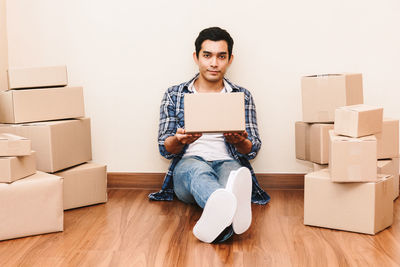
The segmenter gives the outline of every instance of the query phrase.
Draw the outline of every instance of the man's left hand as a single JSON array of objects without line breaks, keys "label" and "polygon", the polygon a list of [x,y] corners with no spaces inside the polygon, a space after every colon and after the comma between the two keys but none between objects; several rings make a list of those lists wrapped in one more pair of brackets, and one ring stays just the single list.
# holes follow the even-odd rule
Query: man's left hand
[{"label": "man's left hand", "polygon": [[247,140],[248,134],[246,131],[242,132],[224,133],[225,140],[229,143],[234,145],[238,152],[242,154],[247,154],[251,152],[252,147],[252,143],[248,138]]},{"label": "man's left hand", "polygon": [[248,134],[245,130],[244,132],[238,132],[228,133],[224,133],[225,140],[229,143],[234,144],[232,145],[238,144],[246,140],[248,136]]}]

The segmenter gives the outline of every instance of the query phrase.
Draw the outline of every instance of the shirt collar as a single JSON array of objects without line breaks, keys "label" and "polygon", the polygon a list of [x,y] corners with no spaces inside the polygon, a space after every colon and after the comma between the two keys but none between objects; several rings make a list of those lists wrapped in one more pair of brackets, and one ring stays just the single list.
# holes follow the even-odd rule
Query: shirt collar
[{"label": "shirt collar", "polygon": [[[224,85],[228,93],[230,93],[233,91],[239,91],[239,87],[232,83],[226,78],[224,78],[223,81],[224,81]],[[192,87],[195,80],[199,77],[199,72],[198,74],[197,74],[190,80],[184,84],[184,88],[185,86],[189,92],[193,93],[193,89]]]}]

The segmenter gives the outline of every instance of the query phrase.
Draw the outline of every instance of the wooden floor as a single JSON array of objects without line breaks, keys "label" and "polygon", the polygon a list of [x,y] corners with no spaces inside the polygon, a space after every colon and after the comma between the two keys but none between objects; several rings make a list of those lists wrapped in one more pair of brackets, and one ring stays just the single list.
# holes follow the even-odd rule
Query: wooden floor
[{"label": "wooden floor", "polygon": [[400,226],[399,215],[400,207],[399,200],[395,202],[395,221],[393,226],[374,236],[303,226],[303,190],[277,190],[269,191],[273,201],[265,206],[253,205],[253,224],[245,234],[235,236],[225,244],[207,244],[200,242],[193,236],[191,231],[196,221],[200,217],[201,209],[175,201],[171,202],[151,202],[147,200],[148,191],[141,190],[111,189],[109,193],[109,203],[72,210],[65,212],[65,232],[17,239],[0,242],[0,266],[191,266],[319,266],[400,266]]}]

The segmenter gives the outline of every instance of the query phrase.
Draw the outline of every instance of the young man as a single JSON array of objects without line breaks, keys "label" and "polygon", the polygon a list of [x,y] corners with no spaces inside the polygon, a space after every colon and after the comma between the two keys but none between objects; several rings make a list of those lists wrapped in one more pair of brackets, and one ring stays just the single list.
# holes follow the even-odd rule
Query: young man
[{"label": "young man", "polygon": [[[170,88],[165,93],[161,103],[158,142],[161,155],[172,160],[161,190],[148,196],[152,200],[172,200],[174,193],[182,201],[186,203],[196,203],[204,209],[201,217],[193,229],[194,235],[203,242],[222,242],[228,239],[234,233],[241,234],[249,228],[251,223],[251,201],[258,204],[267,204],[271,198],[259,186],[249,160],[255,157],[260,148],[261,144],[257,126],[255,105],[249,91],[230,82],[224,76],[233,59],[232,51],[233,45],[233,40],[227,31],[217,27],[213,27],[202,30],[194,43],[196,51],[192,55],[199,68],[199,72],[194,78],[187,82]],[[184,95],[192,93],[234,93],[243,92],[245,96],[245,111],[246,131],[237,133],[211,134],[191,133],[185,133],[184,110]]]}]

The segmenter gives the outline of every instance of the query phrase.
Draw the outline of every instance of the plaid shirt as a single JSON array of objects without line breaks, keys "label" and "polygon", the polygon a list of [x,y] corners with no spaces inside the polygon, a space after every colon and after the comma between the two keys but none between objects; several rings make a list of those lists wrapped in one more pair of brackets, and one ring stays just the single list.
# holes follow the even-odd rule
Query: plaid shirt
[{"label": "plaid shirt", "polygon": [[[167,138],[175,135],[178,128],[184,128],[184,95],[187,93],[194,93],[188,87],[191,82],[198,78],[197,74],[193,79],[185,83],[175,86],[170,87],[165,93],[160,106],[160,115],[158,139],[159,150],[162,156],[168,159],[173,159],[166,174],[164,180],[161,191],[149,194],[149,199],[154,200],[173,200],[174,191],[173,190],[173,171],[176,165],[184,154],[188,146],[187,144],[179,154],[170,154],[165,148],[164,143]],[[246,130],[248,134],[248,138],[252,143],[252,150],[247,154],[240,154],[233,145],[226,142],[227,149],[230,155],[244,166],[250,169],[253,183],[252,188],[252,203],[265,204],[269,202],[270,196],[264,190],[260,188],[253,169],[250,164],[249,160],[254,158],[258,152],[261,146],[261,141],[259,136],[256,115],[256,108],[251,95],[249,91],[243,88],[233,84],[228,80],[224,79],[230,86],[233,92],[243,92],[245,96],[245,112]]]}]

